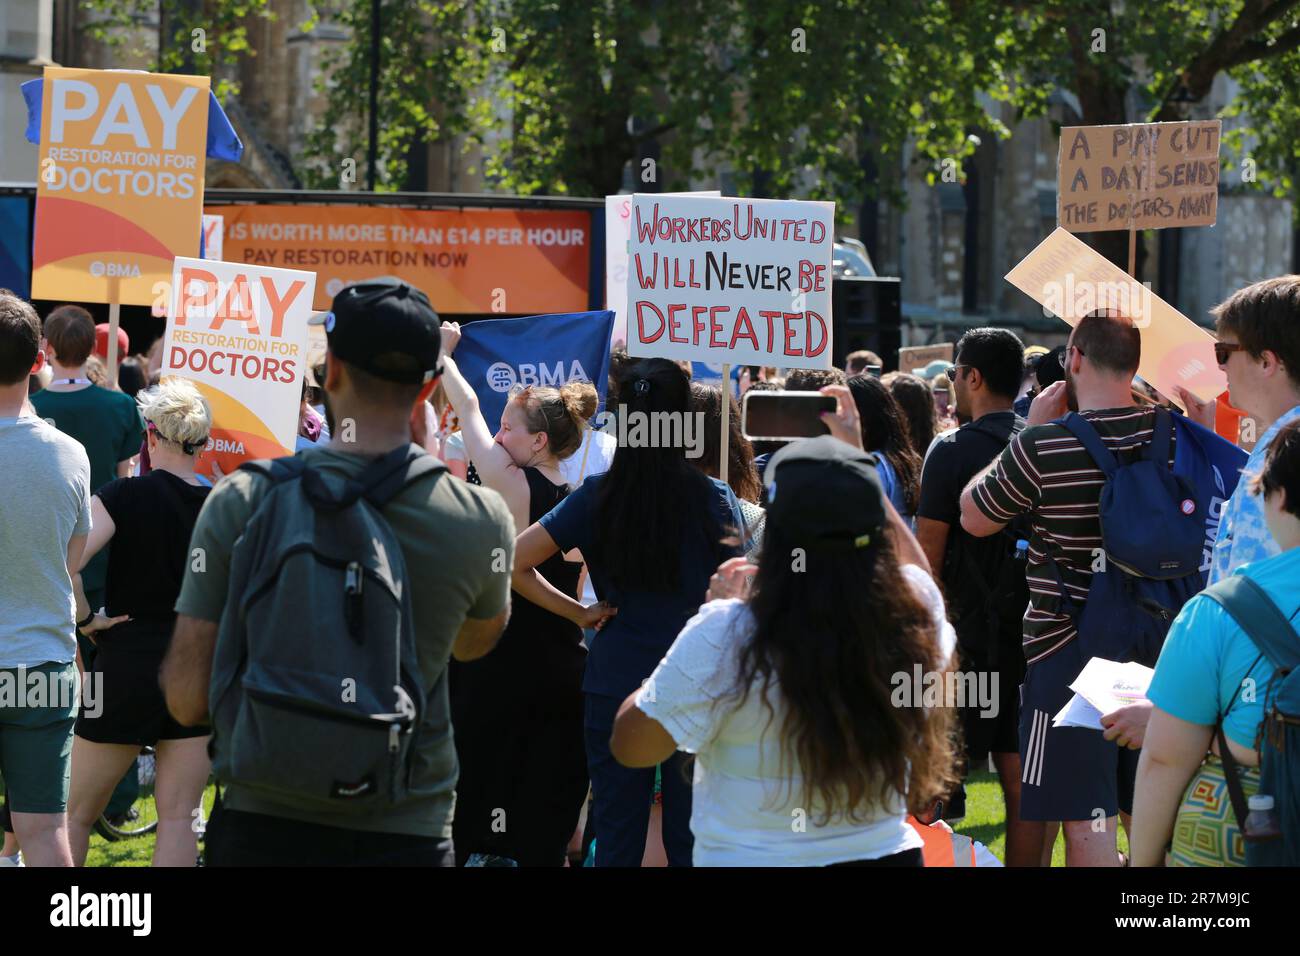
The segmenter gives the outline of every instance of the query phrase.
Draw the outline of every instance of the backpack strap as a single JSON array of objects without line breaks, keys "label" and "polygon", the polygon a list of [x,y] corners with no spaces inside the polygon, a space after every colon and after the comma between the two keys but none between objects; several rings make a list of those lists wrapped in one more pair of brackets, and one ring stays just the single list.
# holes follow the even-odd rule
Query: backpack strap
[{"label": "backpack strap", "polygon": [[246,470],[266,477],[276,484],[301,476],[305,470],[306,464],[298,454],[274,459],[263,459],[247,461],[240,465],[239,470]]},{"label": "backpack strap", "polygon": [[1300,665],[1300,646],[1295,629],[1277,606],[1254,579],[1239,573],[1223,579],[1204,591],[1204,595],[1219,604],[1237,623],[1251,640],[1268,658],[1278,672],[1284,674]]},{"label": "backpack strap", "polygon": [[362,493],[373,506],[380,510],[403,490],[422,478],[447,470],[446,464],[414,443],[398,448],[382,457],[367,468],[356,480],[363,489]]},{"label": "backpack strap", "polygon": [[[1300,652],[1295,645],[1296,631],[1277,606],[1256,582],[1243,574],[1233,574],[1202,592],[1222,607],[1234,620],[1279,673],[1285,673],[1300,663]],[[1230,751],[1223,727],[1228,711],[1225,711],[1215,729],[1230,799],[1239,828],[1244,834],[1248,805],[1240,779],[1240,766]]]},{"label": "backpack strap", "polygon": [[1071,412],[1065,416],[1056,420],[1056,424],[1060,425],[1077,438],[1096,464],[1103,472],[1107,479],[1111,478],[1118,467],[1118,462],[1113,453],[1107,448],[1093,425],[1077,412]]},{"label": "backpack strap", "polygon": [[1224,766],[1226,783],[1230,801],[1239,831],[1244,835],[1246,831],[1245,822],[1249,814],[1248,803],[1241,781],[1242,770],[1235,757],[1231,754],[1225,734],[1223,722],[1221,719],[1216,725],[1215,732],[1219,748],[1220,758]]},{"label": "backpack strap", "polygon": [[409,444],[395,448],[368,465],[357,477],[346,481],[341,494],[332,491],[319,472],[308,467],[306,461],[300,455],[246,462],[240,468],[265,476],[277,484],[297,478],[303,479],[305,493],[316,510],[331,512],[347,507],[363,496],[379,509],[409,485],[425,476],[446,470],[445,464],[417,445]]},{"label": "backpack strap", "polygon": [[1144,451],[1144,457],[1156,462],[1162,466],[1168,466],[1170,459],[1169,455],[1173,429],[1172,416],[1167,410],[1159,406],[1152,406],[1155,413],[1152,438]]}]

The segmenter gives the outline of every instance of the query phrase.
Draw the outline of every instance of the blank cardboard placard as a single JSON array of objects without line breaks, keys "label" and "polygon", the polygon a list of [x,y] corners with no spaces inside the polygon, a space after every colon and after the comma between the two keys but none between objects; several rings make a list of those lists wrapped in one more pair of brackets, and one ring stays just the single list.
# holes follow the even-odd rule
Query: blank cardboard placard
[{"label": "blank cardboard placard", "polygon": [[953,362],[955,344],[950,342],[923,346],[902,347],[899,351],[899,371],[910,373],[922,370],[932,362],[938,360]]},{"label": "blank cardboard placard", "polygon": [[1142,332],[1142,355],[1138,374],[1172,400],[1177,400],[1176,386],[1183,386],[1203,400],[1214,399],[1227,388],[1225,376],[1214,357],[1215,336],[1195,323],[1066,230],[1059,226],[1005,276],[1006,280],[1042,305],[1046,314],[1055,314],[1073,327],[1082,316],[1101,308],[1113,309],[1131,317]]}]

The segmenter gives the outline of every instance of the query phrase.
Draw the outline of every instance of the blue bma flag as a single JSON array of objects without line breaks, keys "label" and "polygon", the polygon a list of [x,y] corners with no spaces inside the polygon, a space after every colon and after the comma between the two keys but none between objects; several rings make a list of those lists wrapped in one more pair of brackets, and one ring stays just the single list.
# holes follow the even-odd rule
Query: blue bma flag
[{"label": "blue bma flag", "polygon": [[496,431],[512,388],[518,385],[546,385],[558,387],[572,380],[589,381],[596,387],[602,409],[606,398],[611,336],[615,313],[606,311],[542,315],[511,319],[485,319],[464,326],[454,358],[462,373],[478,396],[483,416],[490,430]]},{"label": "blue bma flag", "polygon": [[1191,488],[1198,512],[1206,516],[1205,538],[1201,568],[1203,582],[1208,579],[1212,559],[1213,547],[1224,505],[1235,489],[1248,456],[1243,449],[1181,415],[1173,415],[1175,453],[1174,474],[1186,481]]},{"label": "blue bma flag", "polygon": [[[692,380],[711,385],[719,385],[721,381],[721,364],[696,362],[692,362]],[[732,397],[739,398],[739,383],[742,366],[738,365],[733,365],[730,373]]]}]

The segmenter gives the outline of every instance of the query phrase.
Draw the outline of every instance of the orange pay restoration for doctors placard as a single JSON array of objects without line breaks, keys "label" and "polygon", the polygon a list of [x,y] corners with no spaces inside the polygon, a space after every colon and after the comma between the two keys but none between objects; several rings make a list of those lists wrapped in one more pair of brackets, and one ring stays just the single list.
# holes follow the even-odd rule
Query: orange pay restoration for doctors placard
[{"label": "orange pay restoration for doctors placard", "polygon": [[47,67],[44,72],[33,261],[32,295],[36,298],[149,305],[159,296],[154,284],[170,282],[173,259],[198,255],[201,224],[210,81],[208,77]]}]

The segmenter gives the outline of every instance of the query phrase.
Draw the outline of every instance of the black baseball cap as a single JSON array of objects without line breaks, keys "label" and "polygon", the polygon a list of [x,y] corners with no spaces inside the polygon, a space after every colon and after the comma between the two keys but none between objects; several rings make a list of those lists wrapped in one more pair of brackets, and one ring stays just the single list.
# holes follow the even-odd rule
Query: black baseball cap
[{"label": "black baseball cap", "polygon": [[339,358],[379,378],[404,384],[423,384],[441,373],[439,362],[441,336],[439,318],[426,295],[419,289],[397,278],[389,276],[365,280],[341,290],[333,299],[331,311],[313,316],[309,324],[324,325],[330,351]]},{"label": "black baseball cap", "polygon": [[829,435],[791,442],[773,455],[764,472],[768,501],[766,521],[788,538],[806,546],[832,550],[850,550],[867,546],[878,539],[887,522],[885,499],[873,456]]}]

